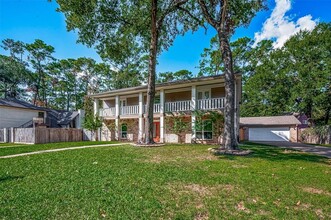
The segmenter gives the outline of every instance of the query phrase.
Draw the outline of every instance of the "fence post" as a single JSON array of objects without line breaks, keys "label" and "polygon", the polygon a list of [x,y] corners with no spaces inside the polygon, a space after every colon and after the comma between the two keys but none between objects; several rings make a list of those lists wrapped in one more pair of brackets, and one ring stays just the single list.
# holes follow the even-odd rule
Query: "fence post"
[{"label": "fence post", "polygon": [[5,131],[3,132],[4,138],[4,142],[7,143],[8,141],[8,132],[7,128],[2,129]]},{"label": "fence post", "polygon": [[14,131],[15,131],[13,127],[9,128],[11,129],[11,133],[10,142],[14,143],[15,141],[15,136]]}]

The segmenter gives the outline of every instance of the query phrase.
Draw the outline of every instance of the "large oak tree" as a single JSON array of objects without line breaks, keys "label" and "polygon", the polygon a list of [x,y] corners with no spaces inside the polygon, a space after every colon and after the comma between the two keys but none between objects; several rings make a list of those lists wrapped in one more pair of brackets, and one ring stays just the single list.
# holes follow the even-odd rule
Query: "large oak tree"
[{"label": "large oak tree", "polygon": [[235,76],[233,68],[233,60],[230,45],[230,38],[237,27],[244,25],[248,25],[258,11],[264,8],[264,2],[266,1],[260,0],[198,0],[202,13],[205,19],[217,32],[222,61],[224,66],[225,84],[226,95],[225,100],[225,114],[224,137],[224,147],[227,149],[238,149],[237,132],[235,129],[235,96],[234,92],[235,80]]},{"label": "large oak tree", "polygon": [[59,11],[63,12],[66,18],[67,26],[67,30],[78,30],[79,41],[89,46],[94,46],[102,58],[110,60],[115,63],[121,63],[129,57],[149,54],[148,67],[148,74],[147,103],[145,126],[145,136],[144,143],[149,144],[153,144],[153,110],[155,91],[155,81],[157,57],[160,52],[170,46],[176,36],[196,27],[199,22],[197,18],[194,1],[190,0],[165,0],[161,1],[155,0],[113,0],[109,1],[105,0],[56,0],[59,5]]}]

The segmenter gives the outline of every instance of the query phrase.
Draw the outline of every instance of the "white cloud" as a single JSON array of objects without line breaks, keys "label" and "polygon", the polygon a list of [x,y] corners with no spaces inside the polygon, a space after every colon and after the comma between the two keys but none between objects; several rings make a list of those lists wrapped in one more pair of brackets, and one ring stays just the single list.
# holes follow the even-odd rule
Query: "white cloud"
[{"label": "white cloud", "polygon": [[275,40],[274,45],[275,48],[279,48],[283,46],[286,41],[293,35],[302,30],[306,30],[311,31],[316,25],[317,21],[312,19],[312,15],[307,15],[298,19],[295,23],[289,16],[286,16],[286,14],[291,8],[291,0],[275,0],[276,5],[272,12],[270,17],[264,22],[261,32],[255,33],[255,45],[259,42],[263,40]]}]

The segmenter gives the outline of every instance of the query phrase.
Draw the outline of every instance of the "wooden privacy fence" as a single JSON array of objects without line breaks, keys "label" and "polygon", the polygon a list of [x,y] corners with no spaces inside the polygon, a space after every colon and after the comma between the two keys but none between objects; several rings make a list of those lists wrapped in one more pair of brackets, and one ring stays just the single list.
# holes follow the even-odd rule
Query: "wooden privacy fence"
[{"label": "wooden privacy fence", "polygon": [[46,128],[41,129],[37,128],[35,130],[35,142],[33,143],[44,143],[63,142],[69,142],[82,141],[83,139],[82,129],[76,129],[70,128],[72,129],[54,128]]},{"label": "wooden privacy fence", "polygon": [[[83,141],[83,129],[65,128],[12,128],[8,129],[6,128],[4,129],[0,129],[0,142],[26,143],[33,144],[51,143],[56,142],[66,142]],[[84,139],[87,140],[89,139]]]}]

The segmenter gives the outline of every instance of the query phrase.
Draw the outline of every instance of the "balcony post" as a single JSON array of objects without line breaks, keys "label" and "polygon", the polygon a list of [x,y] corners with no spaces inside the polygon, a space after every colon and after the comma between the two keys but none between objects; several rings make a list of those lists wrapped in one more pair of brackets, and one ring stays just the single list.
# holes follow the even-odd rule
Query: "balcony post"
[{"label": "balcony post", "polygon": [[95,116],[99,116],[99,99],[94,99],[93,103],[94,113]]},{"label": "balcony post", "polygon": [[195,128],[196,116],[194,111],[196,110],[196,85],[193,85],[191,89],[191,128],[192,132],[191,137],[191,142],[194,143],[196,139],[196,130]]},{"label": "balcony post", "polygon": [[118,94],[115,99],[115,140],[119,140],[119,123],[120,107],[120,100]]},{"label": "balcony post", "polygon": [[138,142],[144,141],[143,140],[143,132],[144,134],[143,130],[144,126],[143,125],[144,120],[143,117],[144,111],[143,98],[143,94],[141,91],[139,94],[139,125],[138,138]]},{"label": "balcony post", "polygon": [[160,142],[163,143],[164,143],[164,126],[165,128],[164,123],[164,105],[165,101],[163,100],[165,100],[164,95],[164,90],[162,90],[164,89],[160,90]]}]

